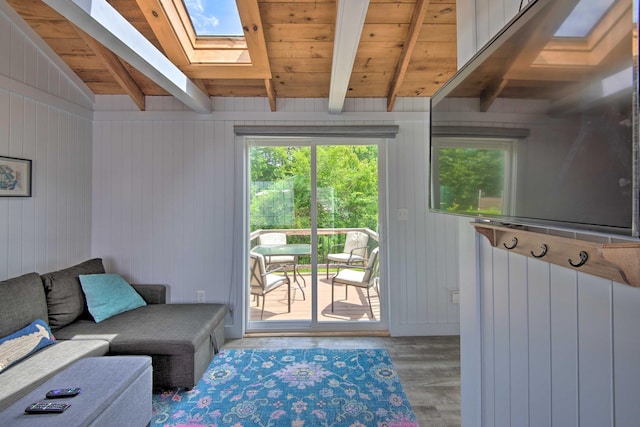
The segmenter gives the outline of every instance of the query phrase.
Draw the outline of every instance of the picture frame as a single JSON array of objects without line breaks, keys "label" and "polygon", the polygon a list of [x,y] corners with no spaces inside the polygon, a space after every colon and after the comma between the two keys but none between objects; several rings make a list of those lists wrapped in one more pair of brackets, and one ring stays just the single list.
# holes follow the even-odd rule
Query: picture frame
[{"label": "picture frame", "polygon": [[32,160],[4,156],[0,156],[0,197],[31,197],[32,193]]}]

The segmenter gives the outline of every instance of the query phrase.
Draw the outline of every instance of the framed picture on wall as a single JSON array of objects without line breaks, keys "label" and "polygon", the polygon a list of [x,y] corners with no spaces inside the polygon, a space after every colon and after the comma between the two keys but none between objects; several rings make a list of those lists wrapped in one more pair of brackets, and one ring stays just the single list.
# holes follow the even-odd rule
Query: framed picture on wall
[{"label": "framed picture on wall", "polygon": [[31,197],[32,187],[32,160],[0,156],[0,197]]}]

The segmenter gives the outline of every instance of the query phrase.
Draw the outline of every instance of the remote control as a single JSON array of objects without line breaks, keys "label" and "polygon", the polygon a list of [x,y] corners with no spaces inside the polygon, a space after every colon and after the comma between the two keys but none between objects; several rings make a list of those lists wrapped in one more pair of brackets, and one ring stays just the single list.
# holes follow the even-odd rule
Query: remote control
[{"label": "remote control", "polygon": [[32,404],[25,409],[25,412],[30,414],[43,413],[61,413],[65,411],[71,404],[66,402],[65,403],[43,402],[37,402]]},{"label": "remote control", "polygon": [[57,389],[51,390],[46,393],[46,397],[50,399],[53,398],[58,398],[71,397],[75,396],[80,393],[81,389],[79,387],[76,387],[72,388],[67,388]]}]

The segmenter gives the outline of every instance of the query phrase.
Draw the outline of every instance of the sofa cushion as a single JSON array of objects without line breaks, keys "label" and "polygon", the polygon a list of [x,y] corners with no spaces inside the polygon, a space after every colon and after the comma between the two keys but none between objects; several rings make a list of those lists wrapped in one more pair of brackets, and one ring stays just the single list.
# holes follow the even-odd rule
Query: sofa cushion
[{"label": "sofa cushion", "polygon": [[142,297],[135,291],[133,287],[120,276],[116,274],[95,274],[91,275],[79,275],[82,289],[84,293],[88,309],[97,324],[100,322],[121,313],[146,305]]},{"label": "sofa cushion", "polygon": [[[80,340],[76,341],[59,341],[52,345],[47,347],[5,370],[0,373],[0,411],[19,399],[27,392],[45,381],[75,361],[85,357],[102,356],[108,353],[109,343],[103,340]],[[60,385],[64,387],[68,385]]]},{"label": "sofa cushion", "polygon": [[47,320],[48,318],[46,299],[41,278],[37,273],[31,273],[18,277],[0,282],[0,336],[6,336],[28,325],[35,320],[40,319]]},{"label": "sofa cushion", "polygon": [[205,340],[214,341],[213,333],[215,327],[223,323],[227,310],[225,304],[151,304],[115,316],[97,324],[93,321],[80,319],[56,332],[56,338],[60,340],[75,339],[105,339],[110,341],[110,354],[143,354],[147,355],[162,354],[192,354]]},{"label": "sofa cushion", "polygon": [[84,262],[75,266],[42,275],[42,280],[46,295],[46,299],[49,315],[49,325],[54,331],[71,323],[84,313],[85,307],[85,301],[78,277],[79,275],[94,274],[101,274],[106,273],[101,258],[96,258]]},{"label": "sofa cushion", "polygon": [[52,334],[47,324],[43,320],[37,319],[28,326],[0,339],[0,372],[6,368],[45,347],[54,343],[55,339]]}]

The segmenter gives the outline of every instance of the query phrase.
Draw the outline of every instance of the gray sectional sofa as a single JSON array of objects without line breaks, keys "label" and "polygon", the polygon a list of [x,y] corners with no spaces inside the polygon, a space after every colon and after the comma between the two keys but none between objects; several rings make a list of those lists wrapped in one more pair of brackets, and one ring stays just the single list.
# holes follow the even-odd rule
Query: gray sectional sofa
[{"label": "gray sectional sofa", "polygon": [[224,320],[227,310],[225,304],[166,304],[166,287],[162,285],[132,285],[145,301],[147,305],[115,315],[96,324],[88,311],[78,276],[105,273],[101,258],[96,258],[66,269],[42,275],[32,273],[0,282],[0,338],[5,337],[39,319],[47,322],[55,338],[55,342],[0,371],[0,411],[77,360],[88,357],[110,355],[146,355],[152,357],[153,388],[185,387],[193,388],[224,341]]}]

